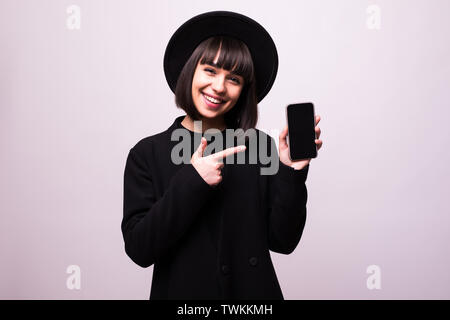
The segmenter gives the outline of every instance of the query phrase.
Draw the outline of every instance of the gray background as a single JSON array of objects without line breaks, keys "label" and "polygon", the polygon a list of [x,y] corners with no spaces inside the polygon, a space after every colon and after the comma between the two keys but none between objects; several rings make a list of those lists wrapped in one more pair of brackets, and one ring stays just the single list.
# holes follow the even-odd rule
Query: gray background
[{"label": "gray background", "polygon": [[[363,1],[359,0],[327,1],[124,1],[2,0],[0,4],[0,139],[1,155],[0,178],[0,299],[148,299],[152,270],[139,268],[125,255],[120,227],[123,201],[123,170],[129,149],[142,138],[165,130],[182,111],[174,107],[173,96],[164,78],[162,63],[165,46],[177,27],[194,15],[212,10],[231,10],[247,15],[261,23],[271,34],[278,48],[280,61],[278,77],[272,90],[260,105],[259,128],[271,134],[285,126],[285,106],[292,102],[313,101],[322,120],[320,124],[324,146],[311,164],[308,179],[308,217],[301,243],[291,255],[271,254],[286,299],[450,299],[449,219],[449,70],[450,1]],[[81,290],[68,290],[66,267],[77,264],[81,269]],[[81,7],[81,30],[69,30],[66,25],[69,14],[65,11],[72,3]],[[374,4],[381,9],[381,29],[374,30],[367,28],[367,7]],[[381,272],[381,289],[369,290],[366,284],[369,265],[379,265]]]}]

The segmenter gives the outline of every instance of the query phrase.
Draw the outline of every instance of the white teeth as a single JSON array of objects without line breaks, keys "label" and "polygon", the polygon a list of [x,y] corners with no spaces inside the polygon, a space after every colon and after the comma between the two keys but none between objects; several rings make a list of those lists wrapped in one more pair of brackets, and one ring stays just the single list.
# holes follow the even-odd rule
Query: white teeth
[{"label": "white teeth", "polygon": [[213,103],[218,104],[222,102],[221,100],[218,100],[208,96],[204,94],[204,97],[209,101]]}]

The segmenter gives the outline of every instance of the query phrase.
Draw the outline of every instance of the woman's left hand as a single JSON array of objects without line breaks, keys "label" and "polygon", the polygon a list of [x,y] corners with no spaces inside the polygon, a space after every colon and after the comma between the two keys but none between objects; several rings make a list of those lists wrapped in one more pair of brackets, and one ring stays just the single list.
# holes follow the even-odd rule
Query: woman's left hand
[{"label": "woman's left hand", "polygon": [[[300,170],[306,167],[310,162],[312,158],[292,161],[289,156],[289,147],[287,143],[287,139],[286,138],[288,134],[288,126],[286,126],[280,134],[279,137],[279,153],[280,161],[284,164],[293,168],[297,170]],[[321,149],[322,144],[322,140],[319,139],[321,132],[320,128],[317,126],[321,118],[318,114],[315,118],[316,122],[315,130],[316,136],[315,142],[317,146],[317,150]]]}]

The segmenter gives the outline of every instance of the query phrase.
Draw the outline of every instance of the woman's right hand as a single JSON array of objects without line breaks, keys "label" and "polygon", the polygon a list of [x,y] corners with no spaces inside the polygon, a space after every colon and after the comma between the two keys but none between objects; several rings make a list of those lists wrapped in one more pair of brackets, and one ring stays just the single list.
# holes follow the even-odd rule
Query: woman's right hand
[{"label": "woman's right hand", "polygon": [[203,153],[207,145],[207,141],[203,136],[200,143],[198,148],[193,154],[191,158],[191,163],[200,175],[208,185],[212,186],[216,186],[222,181],[221,170],[224,166],[223,159],[230,155],[240,152],[245,151],[246,147],[242,146],[232,147],[205,157],[204,158]]}]

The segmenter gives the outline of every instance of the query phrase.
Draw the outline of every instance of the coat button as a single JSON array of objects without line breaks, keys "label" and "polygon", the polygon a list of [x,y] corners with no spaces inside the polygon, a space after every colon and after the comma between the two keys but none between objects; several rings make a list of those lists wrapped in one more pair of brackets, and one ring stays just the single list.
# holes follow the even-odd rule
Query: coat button
[{"label": "coat button", "polygon": [[221,269],[224,274],[229,274],[230,270],[229,266],[225,265],[222,265]]},{"label": "coat button", "polygon": [[257,265],[258,261],[257,257],[251,257],[249,260],[249,262],[251,266],[255,266]]}]

